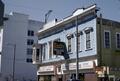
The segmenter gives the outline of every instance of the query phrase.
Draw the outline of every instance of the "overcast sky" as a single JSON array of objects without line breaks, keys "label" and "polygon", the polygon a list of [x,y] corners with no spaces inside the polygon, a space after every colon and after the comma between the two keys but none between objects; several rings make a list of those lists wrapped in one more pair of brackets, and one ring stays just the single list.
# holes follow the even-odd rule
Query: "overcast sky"
[{"label": "overcast sky", "polygon": [[27,14],[31,17],[29,18],[32,19],[37,20],[44,21],[44,16],[46,12],[47,14],[48,10],[53,10],[53,11],[50,15],[49,20],[51,20],[55,18],[59,19],[58,20],[66,17],[72,14],[72,12],[78,8],[85,7],[87,7],[88,6],[96,3],[98,7],[100,7],[101,10],[100,11],[103,15],[103,17],[118,21],[120,22],[120,0],[3,0],[3,1],[5,4],[5,13],[16,12]]}]

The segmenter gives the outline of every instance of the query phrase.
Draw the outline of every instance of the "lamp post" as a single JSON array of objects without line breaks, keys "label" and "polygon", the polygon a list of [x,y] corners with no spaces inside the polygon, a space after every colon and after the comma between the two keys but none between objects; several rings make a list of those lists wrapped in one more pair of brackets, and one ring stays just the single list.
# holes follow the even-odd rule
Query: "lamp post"
[{"label": "lamp post", "polygon": [[13,55],[13,74],[12,72],[13,77],[13,81],[15,81],[15,65],[16,53],[16,44],[7,43],[9,44],[7,45],[13,46],[14,50]]}]

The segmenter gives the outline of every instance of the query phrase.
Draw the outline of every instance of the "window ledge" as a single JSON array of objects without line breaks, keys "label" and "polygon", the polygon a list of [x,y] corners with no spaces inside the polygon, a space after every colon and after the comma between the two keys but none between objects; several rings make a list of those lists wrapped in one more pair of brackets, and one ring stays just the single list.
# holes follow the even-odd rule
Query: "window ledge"
[{"label": "window ledge", "polygon": [[89,51],[93,49],[91,48],[87,49],[84,51]]},{"label": "window ledge", "polygon": [[74,54],[72,52],[68,52],[68,54]]},{"label": "window ledge", "polygon": [[79,51],[80,54],[82,51]]}]

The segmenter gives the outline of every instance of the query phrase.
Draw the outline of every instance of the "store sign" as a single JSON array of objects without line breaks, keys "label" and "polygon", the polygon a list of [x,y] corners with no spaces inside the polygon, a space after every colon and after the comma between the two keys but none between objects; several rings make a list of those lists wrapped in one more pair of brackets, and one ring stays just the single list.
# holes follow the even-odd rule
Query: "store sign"
[{"label": "store sign", "polygon": [[54,41],[53,44],[53,54],[56,55],[61,55],[65,54],[65,43],[64,42],[60,42]]},{"label": "store sign", "polygon": [[[89,69],[94,68],[94,63],[93,65],[94,62],[92,61],[96,61],[95,62],[97,66],[97,60],[96,60],[91,61],[79,62],[79,69]],[[75,70],[76,68],[76,63],[70,63],[69,66],[69,70]],[[63,70],[66,70],[65,64],[63,64],[61,65]]]},{"label": "store sign", "polygon": [[39,72],[43,72],[54,71],[54,66],[52,65],[50,66],[43,66],[39,68]]}]

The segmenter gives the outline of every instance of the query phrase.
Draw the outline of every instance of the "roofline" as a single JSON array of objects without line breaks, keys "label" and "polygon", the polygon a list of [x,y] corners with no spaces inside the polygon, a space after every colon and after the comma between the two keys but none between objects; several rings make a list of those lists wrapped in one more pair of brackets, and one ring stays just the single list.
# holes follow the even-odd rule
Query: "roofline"
[{"label": "roofline", "polygon": [[58,22],[56,22],[56,23],[53,27],[46,29],[42,29],[38,31],[37,35],[39,35],[46,31],[48,31],[53,28],[62,24],[64,24],[70,20],[75,20],[76,18],[77,17],[85,15],[85,13],[87,13],[91,11],[91,13],[94,9],[95,11],[97,7],[95,6],[97,5],[92,5],[94,6],[91,6],[85,10],[84,9],[83,13],[78,14],[74,16],[72,15]]}]

